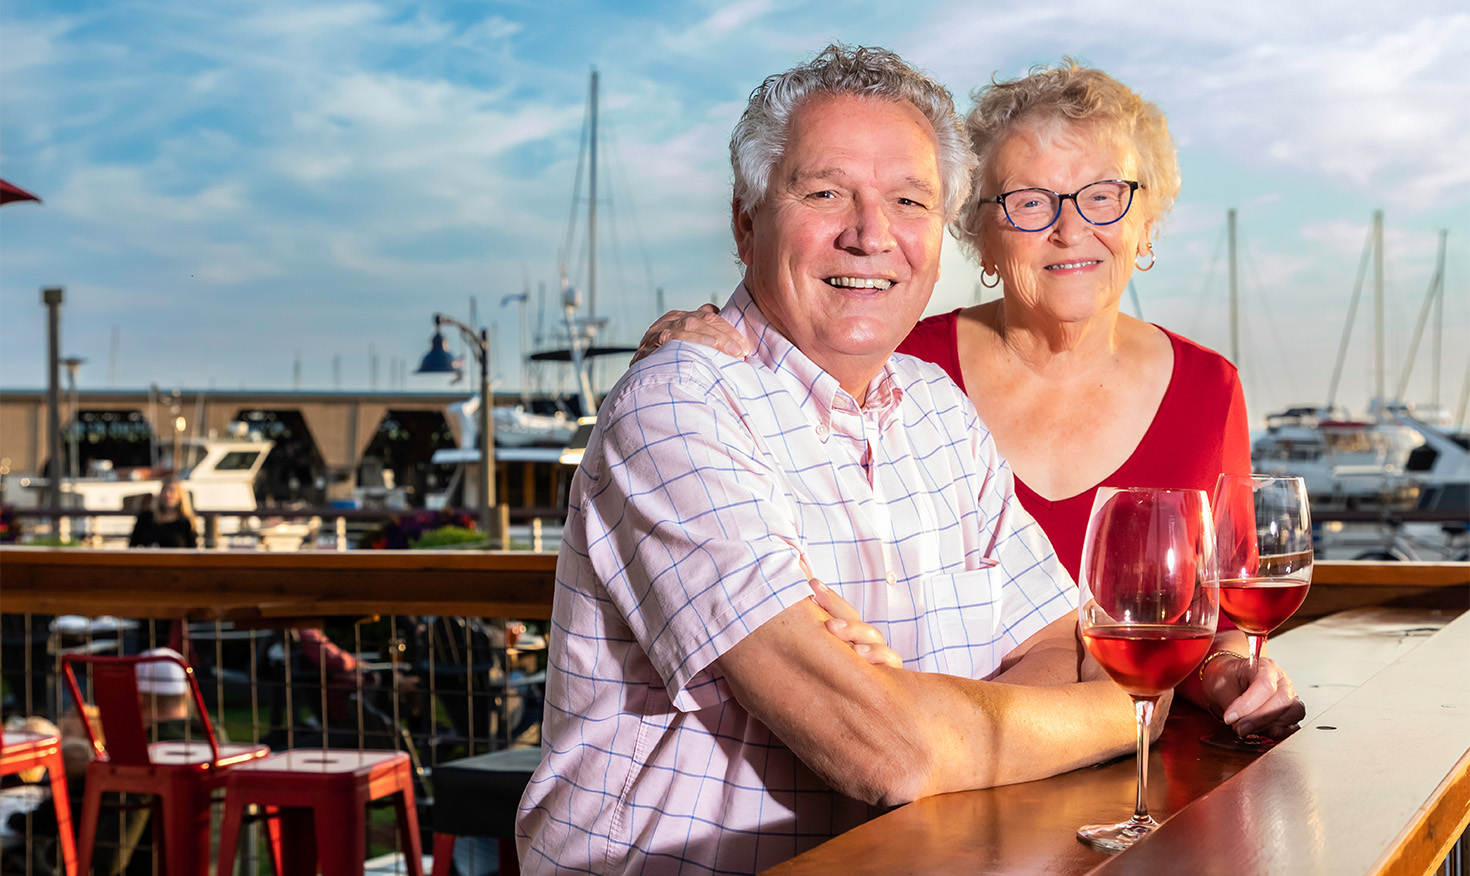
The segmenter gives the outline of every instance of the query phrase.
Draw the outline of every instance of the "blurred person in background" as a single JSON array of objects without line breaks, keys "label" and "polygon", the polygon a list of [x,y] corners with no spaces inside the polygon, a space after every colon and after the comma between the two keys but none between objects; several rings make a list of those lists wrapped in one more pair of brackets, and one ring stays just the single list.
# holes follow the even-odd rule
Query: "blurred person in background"
[{"label": "blurred person in background", "polygon": [[198,546],[196,519],[187,490],[174,478],[169,477],[162,482],[157,498],[138,514],[129,542],[130,547],[194,548]]}]

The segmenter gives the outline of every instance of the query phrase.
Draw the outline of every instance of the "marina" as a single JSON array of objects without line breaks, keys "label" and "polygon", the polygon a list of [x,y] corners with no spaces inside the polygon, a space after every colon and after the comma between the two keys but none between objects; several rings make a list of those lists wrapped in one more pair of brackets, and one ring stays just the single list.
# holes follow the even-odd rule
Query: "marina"
[{"label": "marina", "polygon": [[[4,132],[0,258],[0,876],[621,873],[977,873],[1461,876],[1470,842],[1470,390],[1466,186],[1445,145],[1466,139],[1454,106],[1470,20],[1440,10],[1305,17],[1298,9],[1095,10],[1073,1],[1009,16],[944,0],[844,10],[834,35],[830,8],[735,3],[683,7],[321,4],[226,10],[171,0],[119,7],[40,2],[0,12]],[[611,394],[651,319],[731,300],[751,355],[695,354],[691,330]],[[914,350],[962,389],[911,361],[883,361],[922,313],[944,329]],[[1229,298],[1207,286],[1228,245]],[[1264,245],[1252,254],[1236,234],[1239,216]],[[606,455],[579,466],[598,428]]]}]

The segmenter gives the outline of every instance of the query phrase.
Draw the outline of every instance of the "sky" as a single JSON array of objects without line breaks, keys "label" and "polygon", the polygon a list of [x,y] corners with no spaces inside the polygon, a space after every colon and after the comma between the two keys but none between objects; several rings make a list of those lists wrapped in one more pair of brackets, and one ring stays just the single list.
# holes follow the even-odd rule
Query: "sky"
[{"label": "sky", "polygon": [[[963,112],[974,87],[1069,55],[1112,74],[1164,108],[1179,147],[1184,188],[1156,243],[1157,267],[1134,278],[1139,314],[1230,356],[1226,213],[1238,211],[1239,364],[1251,415],[1326,400],[1374,212],[1384,211],[1384,387],[1395,394],[1434,274],[1441,230],[1447,230],[1438,401],[1454,414],[1470,374],[1470,11],[1461,0],[1283,3],[1278,0],[1178,3],[1060,0],[1022,4],[967,0],[854,0],[840,5],[762,0],[605,3],[532,0],[505,2],[78,0],[0,0],[0,176],[44,198],[0,208],[0,391],[45,386],[45,286],[64,286],[61,355],[85,358],[77,383],[85,388],[443,389],[445,379],[410,374],[428,347],[434,312],[490,328],[497,386],[568,384],[565,365],[523,372],[521,348],[554,344],[562,263],[579,290],[585,282],[585,181],[577,188],[591,70],[600,74],[597,305],[604,343],[634,342],[663,308],[725,300],[740,276],[729,232],[728,135],[752,87],[836,41],[889,47],[952,88]],[[1354,324],[1335,401],[1361,413],[1376,384],[1371,271]],[[976,302],[978,271],[949,243],[930,313]],[[1435,399],[1432,318],[1402,397],[1421,404]],[[604,384],[622,367],[608,360]]]}]

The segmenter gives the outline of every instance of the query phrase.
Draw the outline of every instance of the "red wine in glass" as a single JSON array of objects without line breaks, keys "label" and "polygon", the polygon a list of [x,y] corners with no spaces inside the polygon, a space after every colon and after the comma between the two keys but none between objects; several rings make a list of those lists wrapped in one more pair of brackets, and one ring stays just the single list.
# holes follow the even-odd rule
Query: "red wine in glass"
[{"label": "red wine in glass", "polygon": [[1294,579],[1233,579],[1220,581],[1221,610],[1245,633],[1264,636],[1274,630],[1299,608],[1307,596],[1310,583]]},{"label": "red wine in glass", "polygon": [[1086,649],[1112,679],[1128,693],[1136,711],[1138,784],[1133,817],[1123,822],[1086,825],[1078,830],[1078,840],[1103,851],[1123,851],[1158,826],[1146,808],[1149,725],[1157,700],[1191,673],[1210,648],[1216,628],[1219,601],[1209,505],[1203,490],[1101,488],[1094,502],[1084,542],[1079,588],[1079,624]]},{"label": "red wine in glass", "polygon": [[[1292,615],[1304,601],[1309,590],[1313,557],[1310,515],[1304,481],[1299,477],[1223,474],[1218,478],[1212,505],[1216,534],[1221,611],[1246,635],[1249,646],[1248,660],[1253,669],[1258,662],[1267,636]],[[1202,740],[1211,745],[1246,751],[1262,751],[1276,744],[1274,740],[1254,734],[1243,737],[1222,730]]]},{"label": "red wine in glass", "polygon": [[1176,626],[1164,624],[1138,624],[1113,627],[1097,627],[1083,637],[1087,649],[1113,680],[1132,696],[1158,698],[1184,680],[1206,655],[1213,640],[1214,630],[1204,626]]}]

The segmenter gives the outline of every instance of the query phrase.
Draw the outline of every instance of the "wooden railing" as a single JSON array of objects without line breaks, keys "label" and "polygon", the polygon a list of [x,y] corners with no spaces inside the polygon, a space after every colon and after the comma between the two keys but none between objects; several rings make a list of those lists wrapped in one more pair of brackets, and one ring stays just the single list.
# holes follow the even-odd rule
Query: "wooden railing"
[{"label": "wooden railing", "polygon": [[[6,546],[0,549],[0,611],[15,613],[86,614],[246,622],[347,615],[440,614],[544,619],[550,617],[556,559],[555,553],[463,551],[308,551],[283,553],[197,550],[84,550]],[[1423,606],[1466,605],[1470,588],[1470,563],[1322,562],[1316,563],[1309,599],[1296,616],[1299,623],[1353,606],[1406,603]]]},{"label": "wooden railing", "polygon": [[468,551],[320,551],[280,552],[185,550],[86,550],[19,547],[0,548],[0,612],[72,614],[274,623],[328,616],[426,614],[542,619],[550,616],[556,555],[551,553]]}]

